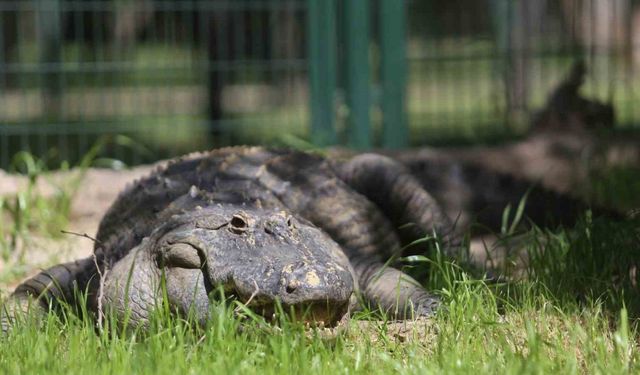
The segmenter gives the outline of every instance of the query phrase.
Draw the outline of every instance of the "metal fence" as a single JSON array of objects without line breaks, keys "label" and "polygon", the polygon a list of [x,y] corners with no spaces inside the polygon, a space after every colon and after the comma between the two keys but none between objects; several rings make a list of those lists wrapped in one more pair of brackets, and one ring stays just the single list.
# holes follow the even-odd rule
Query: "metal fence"
[{"label": "metal fence", "polygon": [[526,128],[528,117],[543,105],[549,93],[567,73],[575,59],[585,59],[589,70],[583,94],[614,104],[618,128],[636,127],[640,121],[637,86],[640,63],[640,2],[633,0],[455,0],[446,2],[417,0],[410,3],[408,62],[409,66],[408,109],[413,144],[464,138],[470,141],[488,141],[503,134],[522,133]]},{"label": "metal fence", "polygon": [[28,150],[53,162],[78,160],[102,134],[125,134],[145,148],[119,142],[106,152],[131,164],[213,146],[241,143],[294,143],[304,141],[322,144],[340,143],[359,147],[420,145],[454,141],[488,141],[523,131],[528,114],[542,105],[547,94],[577,56],[586,58],[591,69],[585,93],[615,103],[619,127],[631,127],[640,122],[635,85],[640,55],[636,40],[640,37],[640,8],[635,0],[406,0],[0,0],[0,168],[8,168],[16,151]]}]

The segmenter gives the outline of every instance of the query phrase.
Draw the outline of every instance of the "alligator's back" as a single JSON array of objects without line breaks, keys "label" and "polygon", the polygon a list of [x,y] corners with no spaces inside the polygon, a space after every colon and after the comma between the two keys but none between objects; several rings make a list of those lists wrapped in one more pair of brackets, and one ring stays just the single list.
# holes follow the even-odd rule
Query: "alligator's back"
[{"label": "alligator's back", "polygon": [[[96,248],[97,253],[106,256],[111,261],[117,261],[130,249],[151,233],[172,212],[178,213],[186,211],[188,207],[180,207],[183,203],[175,200],[189,192],[192,186],[202,188],[210,194],[214,194],[213,199],[241,204],[247,199],[259,199],[263,205],[280,205],[279,201],[267,190],[258,186],[253,178],[268,161],[287,152],[267,150],[259,147],[231,147],[207,152],[190,154],[170,161],[160,166],[149,175],[134,182],[119,195],[103,218],[98,229]],[[159,216],[162,211],[165,216]]]}]

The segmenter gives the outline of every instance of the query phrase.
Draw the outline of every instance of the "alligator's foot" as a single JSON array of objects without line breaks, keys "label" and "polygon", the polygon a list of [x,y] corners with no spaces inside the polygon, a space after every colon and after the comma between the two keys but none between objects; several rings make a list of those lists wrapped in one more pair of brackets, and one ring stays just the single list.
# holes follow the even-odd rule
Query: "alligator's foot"
[{"label": "alligator's foot", "polygon": [[425,293],[425,296],[415,305],[411,308],[406,311],[410,314],[404,318],[415,319],[422,317],[430,317],[434,316],[437,311],[441,306],[441,301],[439,297],[431,295]]},{"label": "alligator's foot", "polygon": [[361,292],[365,303],[374,310],[379,310],[389,319],[402,320],[433,316],[441,305],[440,298],[428,292],[415,280],[401,271],[378,262],[371,262],[367,263],[361,261],[354,267],[359,278]]},{"label": "alligator's foot", "polygon": [[46,310],[42,304],[33,298],[26,296],[12,296],[0,305],[0,326],[3,334],[7,333],[18,324],[26,322],[33,322],[37,324],[41,324],[47,314]]}]

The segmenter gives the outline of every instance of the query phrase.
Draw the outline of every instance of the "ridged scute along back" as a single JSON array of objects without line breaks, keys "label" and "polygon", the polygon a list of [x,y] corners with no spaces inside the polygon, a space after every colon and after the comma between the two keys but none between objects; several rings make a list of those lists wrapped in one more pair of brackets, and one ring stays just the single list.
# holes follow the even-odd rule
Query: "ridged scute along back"
[{"label": "ridged scute along back", "polygon": [[238,158],[255,156],[254,163],[269,159],[273,154],[269,151],[259,147],[243,147],[239,146],[220,149],[204,153],[194,153],[160,164],[149,176],[139,179],[129,186],[119,195],[101,221],[96,238],[95,253],[102,259],[107,259],[112,262],[121,258],[132,248],[148,235],[159,225],[158,214],[179,197],[188,193],[191,186],[210,192],[215,189],[218,176],[230,165],[238,165]]}]

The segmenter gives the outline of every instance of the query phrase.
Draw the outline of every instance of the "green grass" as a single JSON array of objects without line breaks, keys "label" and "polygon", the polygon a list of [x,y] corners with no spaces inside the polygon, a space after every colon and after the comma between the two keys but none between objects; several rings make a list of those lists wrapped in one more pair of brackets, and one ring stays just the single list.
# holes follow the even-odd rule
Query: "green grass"
[{"label": "green grass", "polygon": [[592,219],[588,216],[573,228],[550,230],[534,229],[521,233],[530,260],[521,279],[507,278],[505,282],[487,282],[471,275],[462,266],[439,257],[414,257],[412,267],[431,267],[425,284],[442,296],[444,306],[433,320],[418,323],[404,331],[391,322],[368,321],[365,314],[355,317],[341,334],[328,337],[308,331],[299,325],[282,319],[278,328],[251,317],[241,323],[234,315],[235,305],[220,303],[212,308],[212,318],[207,327],[197,327],[186,320],[173,317],[164,308],[157,311],[147,332],[118,328],[108,316],[104,331],[97,331],[92,320],[83,320],[72,314],[63,319],[49,314],[43,325],[21,323],[8,335],[0,339],[0,373],[79,373],[106,374],[117,373],[164,374],[187,373],[311,373],[471,373],[626,373],[639,371],[637,318],[640,314],[640,293],[636,286],[638,275],[633,271],[640,258],[640,233],[637,219],[621,223]]},{"label": "green grass", "polygon": [[437,317],[425,330],[417,329],[400,339],[383,324],[360,327],[353,321],[345,333],[333,339],[307,333],[299,326],[285,326],[282,330],[268,329],[249,323],[241,327],[224,308],[210,327],[195,329],[183,321],[160,319],[147,334],[97,334],[91,325],[75,320],[63,324],[52,317],[39,329],[33,325],[17,329],[1,341],[0,371],[7,374],[32,373],[83,373],[106,374],[117,373],[164,374],[187,373],[297,373],[301,374],[344,373],[391,373],[399,371],[409,373],[442,372],[523,373],[574,372],[605,373],[610,374],[636,370],[637,348],[634,342],[635,331],[630,328],[624,310],[614,319],[607,319],[597,307],[573,314],[560,311],[548,303],[546,307],[511,309],[502,316],[496,313],[490,301],[481,300],[473,285],[461,284],[455,292],[460,294],[449,304],[450,312]]},{"label": "green grass", "polygon": [[590,190],[588,195],[592,196],[594,200],[606,207],[617,207],[622,209],[630,207],[640,207],[640,167],[636,166],[614,166],[602,169],[593,168]]}]

